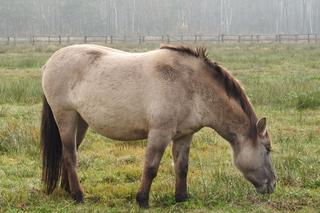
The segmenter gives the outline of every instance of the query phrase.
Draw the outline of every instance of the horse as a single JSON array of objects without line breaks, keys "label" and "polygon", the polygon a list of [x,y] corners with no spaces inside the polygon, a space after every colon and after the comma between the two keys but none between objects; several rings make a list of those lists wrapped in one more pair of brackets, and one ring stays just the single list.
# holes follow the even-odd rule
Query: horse
[{"label": "horse", "polygon": [[59,183],[61,187],[69,193],[76,203],[84,202],[84,193],[81,187],[77,173],[77,150],[84,138],[88,127],[97,133],[111,139],[127,141],[147,139],[143,171],[140,186],[136,196],[136,201],[141,208],[149,208],[149,194],[152,182],[156,176],[161,158],[168,144],[172,142],[172,150],[175,174],[175,202],[182,202],[188,198],[187,187],[188,159],[190,147],[193,135],[203,127],[208,127],[214,130],[230,144],[233,151],[234,164],[248,181],[252,183],[258,193],[272,193],[275,188],[277,178],[270,159],[271,144],[266,125],[266,117],[258,119],[251,104],[239,82],[223,67],[209,59],[206,48],[202,47],[193,48],[181,45],[169,45],[163,44],[157,49],[148,52],[132,53],[93,44],[80,44],[62,48],[54,53],[42,68],[43,107],[41,125],[42,179],[47,194],[52,193]]}]

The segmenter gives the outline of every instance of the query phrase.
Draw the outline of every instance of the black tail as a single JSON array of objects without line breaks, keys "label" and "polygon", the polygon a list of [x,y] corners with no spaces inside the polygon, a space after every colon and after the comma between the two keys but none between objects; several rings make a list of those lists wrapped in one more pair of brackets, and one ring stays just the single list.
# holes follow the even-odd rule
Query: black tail
[{"label": "black tail", "polygon": [[43,167],[42,170],[42,181],[44,182],[46,191],[50,195],[56,187],[61,175],[62,151],[62,145],[60,136],[57,125],[54,118],[51,108],[48,103],[45,96],[43,96],[43,105],[41,127],[41,138],[42,160]]}]

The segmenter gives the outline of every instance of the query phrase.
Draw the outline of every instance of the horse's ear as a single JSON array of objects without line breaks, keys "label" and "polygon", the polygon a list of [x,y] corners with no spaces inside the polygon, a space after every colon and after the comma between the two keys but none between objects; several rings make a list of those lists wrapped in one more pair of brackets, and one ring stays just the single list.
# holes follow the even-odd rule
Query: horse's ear
[{"label": "horse's ear", "polygon": [[258,121],[256,124],[258,134],[264,136],[265,136],[267,130],[266,123],[266,118],[264,117],[259,120]]}]

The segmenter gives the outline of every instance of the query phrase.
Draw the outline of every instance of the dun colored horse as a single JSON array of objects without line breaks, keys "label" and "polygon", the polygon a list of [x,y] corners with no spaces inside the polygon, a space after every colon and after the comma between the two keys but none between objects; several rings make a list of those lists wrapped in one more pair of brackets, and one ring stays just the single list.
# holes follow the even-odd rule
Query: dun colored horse
[{"label": "dun colored horse", "polygon": [[230,143],[233,150],[235,164],[247,180],[251,182],[259,193],[272,193],[275,187],[276,179],[270,160],[270,141],[267,131],[265,118],[258,120],[254,111],[241,86],[223,67],[209,60],[205,48],[192,49],[184,46],[162,45],[159,49],[142,53],[131,53],[96,45],[75,45],[60,49],[49,59],[43,68],[42,86],[44,92],[41,137],[43,160],[43,180],[48,194],[54,191],[61,177],[61,187],[68,191],[76,202],[83,202],[84,193],[80,185],[77,173],[77,149],[83,140],[88,127],[108,138],[126,141],[144,139],[148,140],[141,183],[136,199],[140,207],[147,208],[152,181],[156,177],[160,161],[167,146],[171,141],[176,179],[175,198],[177,202],[185,201],[187,197],[188,156],[193,134],[204,127],[210,127]]}]

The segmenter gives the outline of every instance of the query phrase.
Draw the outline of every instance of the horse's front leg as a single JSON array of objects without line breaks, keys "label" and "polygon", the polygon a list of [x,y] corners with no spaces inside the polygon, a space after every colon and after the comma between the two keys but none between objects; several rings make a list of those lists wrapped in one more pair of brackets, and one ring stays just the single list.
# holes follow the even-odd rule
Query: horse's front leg
[{"label": "horse's front leg", "polygon": [[186,200],[188,196],[187,195],[187,178],[188,168],[189,154],[190,146],[192,139],[193,135],[189,135],[184,137],[183,137],[173,141],[172,154],[173,154],[175,171],[176,178],[175,197],[176,202],[182,202]]},{"label": "horse's front leg", "polygon": [[160,162],[166,147],[170,143],[171,139],[169,135],[169,131],[163,130],[151,130],[148,135],[148,143],[145,155],[145,159],[143,172],[142,176],[141,185],[137,194],[136,199],[140,207],[145,208],[149,208],[149,194],[152,182],[152,180],[156,177]]}]

